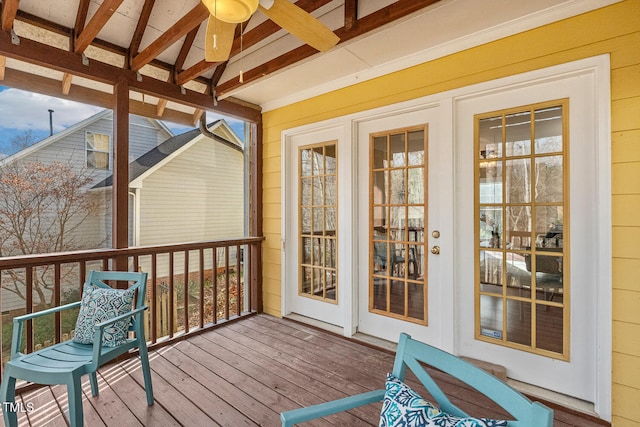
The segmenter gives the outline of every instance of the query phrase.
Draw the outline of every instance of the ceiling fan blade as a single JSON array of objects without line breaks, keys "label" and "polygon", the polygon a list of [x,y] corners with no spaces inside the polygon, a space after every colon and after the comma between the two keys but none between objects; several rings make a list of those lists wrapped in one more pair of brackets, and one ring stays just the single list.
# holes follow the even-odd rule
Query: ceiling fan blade
[{"label": "ceiling fan blade", "polygon": [[223,62],[228,60],[229,58],[233,43],[235,34],[236,23],[228,23],[220,20],[211,15],[208,19],[205,42],[205,60],[208,62]]},{"label": "ceiling fan blade", "polygon": [[267,9],[261,3],[258,8],[268,17],[277,24],[307,44],[320,51],[326,51],[330,49],[339,42],[339,37],[323,24],[307,12],[287,0],[273,0],[272,6]]}]

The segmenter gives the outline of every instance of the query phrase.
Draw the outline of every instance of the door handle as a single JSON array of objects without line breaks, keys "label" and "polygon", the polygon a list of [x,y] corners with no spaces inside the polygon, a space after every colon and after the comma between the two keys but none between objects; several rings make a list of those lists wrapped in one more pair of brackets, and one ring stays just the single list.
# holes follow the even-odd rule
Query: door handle
[{"label": "door handle", "polygon": [[431,253],[435,255],[441,254],[440,253],[440,247],[436,245],[431,248]]}]

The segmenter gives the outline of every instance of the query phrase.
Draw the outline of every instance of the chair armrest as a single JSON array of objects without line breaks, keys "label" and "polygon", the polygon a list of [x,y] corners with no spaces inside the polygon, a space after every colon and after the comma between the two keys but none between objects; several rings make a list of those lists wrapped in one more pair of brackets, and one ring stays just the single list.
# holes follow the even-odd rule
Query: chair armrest
[{"label": "chair armrest", "polygon": [[99,364],[102,359],[102,338],[105,328],[109,325],[114,323],[118,321],[125,320],[134,316],[139,315],[149,307],[143,305],[142,307],[135,309],[131,311],[99,323],[94,326],[93,351],[93,363]]},{"label": "chair armrest", "polygon": [[378,402],[382,400],[385,393],[385,389],[380,389],[365,393],[315,405],[283,412],[281,414],[282,427],[291,427],[298,423],[327,416],[368,404]]},{"label": "chair armrest", "polygon": [[78,307],[79,307],[82,302],[78,301],[72,303],[36,312],[14,317],[13,320],[14,325],[13,326],[11,350],[11,358],[12,360],[23,353],[18,352],[22,333],[23,325],[25,321],[34,319],[43,316],[62,311]]}]

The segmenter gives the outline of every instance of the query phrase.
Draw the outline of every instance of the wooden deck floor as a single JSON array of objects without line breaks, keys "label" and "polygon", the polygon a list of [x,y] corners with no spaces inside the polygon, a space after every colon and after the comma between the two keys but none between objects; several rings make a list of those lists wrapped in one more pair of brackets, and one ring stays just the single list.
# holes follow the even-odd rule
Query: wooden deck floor
[{"label": "wooden deck floor", "polygon": [[[263,315],[258,315],[153,351],[151,355],[152,378],[156,403],[148,408],[138,361],[133,360],[105,367],[99,371],[100,396],[91,398],[88,379],[85,384],[83,405],[86,426],[241,426],[280,426],[279,412],[382,387],[385,373],[392,369],[393,354],[364,345],[294,322]],[[32,411],[20,414],[20,426],[67,426],[65,411],[67,411],[66,388],[59,386],[41,388],[21,396],[25,408],[32,407]],[[306,424],[310,426],[364,426],[377,425],[380,405],[370,405],[352,412]],[[446,391],[455,401],[472,402],[461,405],[477,416],[496,415],[494,409],[487,409],[476,393],[453,382],[440,374]],[[604,425],[596,420],[555,407],[555,425],[560,427],[571,426],[588,427]]]}]

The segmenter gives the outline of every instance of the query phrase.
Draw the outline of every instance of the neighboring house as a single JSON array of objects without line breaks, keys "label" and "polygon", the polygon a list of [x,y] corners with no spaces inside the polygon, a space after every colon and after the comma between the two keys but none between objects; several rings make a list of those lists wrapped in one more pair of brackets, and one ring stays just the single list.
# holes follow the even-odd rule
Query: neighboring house
[{"label": "neighboring house", "polygon": [[[216,121],[208,127],[215,136],[215,140],[205,136],[197,128],[176,136],[160,121],[131,115],[130,122],[130,245],[150,245],[244,236],[244,162],[243,143],[224,120]],[[72,162],[79,172],[84,169],[91,173],[92,181],[87,187],[97,207],[97,214],[84,219],[74,233],[83,246],[74,249],[109,247],[111,243],[112,152],[112,111],[105,110],[27,148],[0,162],[0,167],[7,167],[14,162],[33,161],[48,163],[56,161]],[[24,308],[24,300],[3,288],[2,293],[2,312]]]}]

